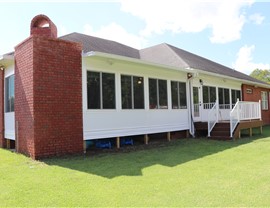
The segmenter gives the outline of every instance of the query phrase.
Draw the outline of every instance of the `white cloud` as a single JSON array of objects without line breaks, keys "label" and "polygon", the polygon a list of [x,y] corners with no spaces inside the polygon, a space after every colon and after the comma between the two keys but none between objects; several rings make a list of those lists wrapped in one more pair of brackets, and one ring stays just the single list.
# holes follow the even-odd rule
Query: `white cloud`
[{"label": "white cloud", "polygon": [[253,14],[249,16],[249,20],[253,22],[258,25],[262,24],[263,20],[264,22],[265,17],[260,14],[256,13],[254,14]]},{"label": "white cloud", "polygon": [[250,74],[254,69],[268,69],[270,68],[270,64],[260,63],[256,63],[253,61],[253,57],[252,54],[255,49],[255,46],[253,45],[249,46],[245,45],[246,46],[241,47],[238,52],[237,54],[237,58],[235,62],[234,64],[233,62],[233,68],[246,74]]},{"label": "white cloud", "polygon": [[199,1],[159,0],[135,1],[133,0],[121,0],[121,10],[138,17],[145,21],[146,26],[142,33],[145,37],[151,35],[152,33],[161,34],[167,31],[171,31],[175,33],[185,32],[190,33],[200,32],[209,28],[212,30],[212,34],[210,38],[211,42],[216,43],[227,43],[241,38],[241,31],[246,21],[245,13],[241,10],[244,8],[251,5],[254,1],[217,1],[207,2]]},{"label": "white cloud", "polygon": [[86,24],[84,27],[84,33],[89,35],[96,36],[100,38],[102,38],[112,40],[135,48],[140,49],[142,48],[146,41],[143,37],[137,36],[133,34],[129,33],[121,26],[113,22],[113,23],[110,24],[106,26],[102,26],[99,30],[95,30],[90,26],[92,25]]}]

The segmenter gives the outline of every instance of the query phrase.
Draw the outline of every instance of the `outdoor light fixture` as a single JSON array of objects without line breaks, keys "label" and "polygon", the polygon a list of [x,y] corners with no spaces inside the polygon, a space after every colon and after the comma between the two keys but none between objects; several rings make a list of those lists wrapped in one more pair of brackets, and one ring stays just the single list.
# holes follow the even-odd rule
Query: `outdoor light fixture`
[{"label": "outdoor light fixture", "polygon": [[187,73],[187,77],[188,79],[192,78],[192,74],[191,73]]},{"label": "outdoor light fixture", "polygon": [[201,78],[199,81],[202,86],[203,84],[203,80]]}]

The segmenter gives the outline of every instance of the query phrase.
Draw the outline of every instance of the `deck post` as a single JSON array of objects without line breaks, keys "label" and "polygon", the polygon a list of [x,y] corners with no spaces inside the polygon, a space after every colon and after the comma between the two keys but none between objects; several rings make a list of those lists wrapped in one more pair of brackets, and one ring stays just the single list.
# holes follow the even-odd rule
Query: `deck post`
[{"label": "deck post", "polygon": [[189,130],[186,130],[186,138],[189,138]]},{"label": "deck post", "polygon": [[120,137],[116,137],[116,146],[118,150],[120,147]]},{"label": "deck post", "polygon": [[260,133],[262,134],[263,133],[263,129],[261,125],[260,127]]},{"label": "deck post", "polygon": [[85,154],[86,152],[86,142],[87,141],[83,140],[83,148]]},{"label": "deck post", "polygon": [[171,133],[169,132],[167,132],[167,140],[170,141],[171,141]]},{"label": "deck post", "polygon": [[240,140],[241,136],[241,129],[239,129],[239,136],[238,134]]},{"label": "deck post", "polygon": [[249,128],[249,136],[252,137],[252,128]]},{"label": "deck post", "polygon": [[144,136],[144,142],[147,146],[148,145],[149,139],[149,137],[146,133]]},{"label": "deck post", "polygon": [[6,139],[6,145],[7,149],[10,149],[10,140],[8,139]]}]

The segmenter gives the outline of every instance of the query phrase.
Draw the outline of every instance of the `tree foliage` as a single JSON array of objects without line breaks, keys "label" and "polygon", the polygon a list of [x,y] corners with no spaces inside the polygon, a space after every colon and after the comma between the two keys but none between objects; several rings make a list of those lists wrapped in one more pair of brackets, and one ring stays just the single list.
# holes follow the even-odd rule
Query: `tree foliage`
[{"label": "tree foliage", "polygon": [[252,77],[265,82],[270,84],[270,69],[256,69],[249,75]]}]

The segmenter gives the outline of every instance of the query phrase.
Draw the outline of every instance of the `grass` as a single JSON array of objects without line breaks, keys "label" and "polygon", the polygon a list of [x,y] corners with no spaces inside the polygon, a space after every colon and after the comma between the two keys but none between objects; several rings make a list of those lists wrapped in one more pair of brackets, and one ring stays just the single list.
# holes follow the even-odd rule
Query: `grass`
[{"label": "grass", "polygon": [[252,138],[244,138],[233,142],[215,141],[203,139],[192,139],[174,140],[164,147],[152,149],[135,151],[128,153],[104,154],[97,156],[75,157],[51,159],[40,161],[34,161],[22,155],[11,152],[7,150],[0,149],[0,207],[25,206],[29,207],[46,206],[74,206],[78,207],[87,206],[121,206],[126,207],[151,206],[175,206],[222,206],[226,207],[239,206],[243,207],[250,206],[270,206],[270,136],[270,127],[265,127],[263,136],[256,136]]}]

